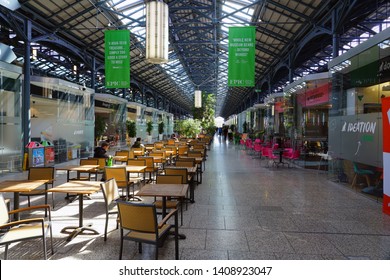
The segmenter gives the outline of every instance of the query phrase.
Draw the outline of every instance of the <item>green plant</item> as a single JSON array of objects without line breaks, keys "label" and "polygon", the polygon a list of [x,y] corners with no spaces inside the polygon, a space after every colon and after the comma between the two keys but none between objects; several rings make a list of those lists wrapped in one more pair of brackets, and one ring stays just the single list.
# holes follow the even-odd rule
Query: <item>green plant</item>
[{"label": "green plant", "polygon": [[160,123],[159,121],[158,128],[158,132],[159,134],[163,134],[164,133],[164,129],[165,125],[163,121],[161,121]]},{"label": "green plant", "polygon": [[245,121],[242,126],[243,128],[243,133],[247,133],[248,131],[248,123]]},{"label": "green plant", "polygon": [[149,136],[150,136],[153,129],[153,123],[150,119],[147,123],[147,125],[146,130]]},{"label": "green plant", "polygon": [[107,124],[105,119],[101,116],[97,115],[95,119],[95,137],[96,141],[100,140],[103,135],[107,129]]},{"label": "green plant", "polygon": [[136,125],[135,121],[131,120],[127,120],[126,123],[127,133],[130,138],[132,138],[136,137]]},{"label": "green plant", "polygon": [[176,131],[181,135],[190,138],[195,138],[201,131],[201,122],[198,120],[190,119],[186,119],[184,120],[180,120],[176,122]]}]

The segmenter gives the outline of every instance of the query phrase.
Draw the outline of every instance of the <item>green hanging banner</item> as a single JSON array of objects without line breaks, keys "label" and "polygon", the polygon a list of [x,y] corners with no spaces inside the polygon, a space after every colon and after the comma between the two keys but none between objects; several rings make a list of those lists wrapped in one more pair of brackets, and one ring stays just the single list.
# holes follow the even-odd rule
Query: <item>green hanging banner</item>
[{"label": "green hanging banner", "polygon": [[105,84],[106,88],[130,88],[130,30],[106,30],[104,34],[105,34]]},{"label": "green hanging banner", "polygon": [[255,83],[255,54],[256,32],[256,27],[252,26],[248,27],[229,27],[229,43],[228,74],[228,86],[233,87],[254,87]]}]

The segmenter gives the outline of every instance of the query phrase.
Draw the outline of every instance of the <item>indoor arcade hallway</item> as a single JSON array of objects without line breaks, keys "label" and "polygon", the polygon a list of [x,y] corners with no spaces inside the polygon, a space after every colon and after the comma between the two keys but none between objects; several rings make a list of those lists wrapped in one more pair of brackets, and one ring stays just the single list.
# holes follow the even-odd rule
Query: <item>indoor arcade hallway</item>
[{"label": "indoor arcade hallway", "polygon": [[[390,259],[390,217],[382,214],[380,203],[370,199],[351,189],[328,180],[325,173],[294,167],[267,168],[266,161],[248,155],[246,151],[216,136],[209,150],[202,184],[195,187],[195,203],[188,205],[188,210],[184,210],[184,224],[178,230],[188,238],[179,241],[180,260],[222,260],[255,259],[278,260],[301,259],[306,260],[317,259]],[[110,217],[108,241],[103,242],[105,218],[102,193],[91,195],[92,200],[84,200],[84,224],[91,223],[100,235],[79,235],[70,242],[66,241],[67,235],[61,233],[61,228],[78,223],[78,201],[69,203],[58,193],[55,197],[56,207],[52,213],[55,254],[48,257],[53,260],[118,260],[120,237],[114,217]],[[41,240],[13,244],[9,251],[9,259],[42,259]],[[123,259],[154,259],[154,247],[145,244],[142,255],[138,253],[137,245],[133,242],[125,242]],[[174,239],[170,236],[159,250],[159,259],[174,260]],[[55,186],[66,181],[65,173],[57,172]],[[28,175],[24,172],[3,177],[0,180],[15,179]],[[43,203],[43,199],[34,198],[33,204]],[[0,260],[4,257],[4,247],[0,247]],[[22,201],[22,207],[27,201]]]}]

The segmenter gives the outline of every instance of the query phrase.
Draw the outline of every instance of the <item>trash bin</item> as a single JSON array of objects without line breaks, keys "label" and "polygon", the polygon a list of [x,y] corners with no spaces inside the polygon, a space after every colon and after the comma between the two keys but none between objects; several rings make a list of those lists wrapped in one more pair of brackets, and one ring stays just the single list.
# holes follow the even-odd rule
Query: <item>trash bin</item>
[{"label": "trash bin", "polygon": [[33,167],[44,166],[45,162],[45,147],[41,144],[40,143],[35,141],[30,141],[26,146],[28,153],[28,159],[29,167]]},{"label": "trash bin", "polygon": [[55,162],[55,153],[54,146],[51,142],[47,141],[41,141],[40,145],[44,146],[44,166],[49,167],[49,166],[53,166]]}]

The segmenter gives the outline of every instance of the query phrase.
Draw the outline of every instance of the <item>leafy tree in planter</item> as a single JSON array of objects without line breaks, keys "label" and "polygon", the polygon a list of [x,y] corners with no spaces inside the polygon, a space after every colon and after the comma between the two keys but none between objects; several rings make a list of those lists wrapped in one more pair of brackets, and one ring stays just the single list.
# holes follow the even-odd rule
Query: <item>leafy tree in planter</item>
[{"label": "leafy tree in planter", "polygon": [[135,121],[131,120],[127,120],[126,123],[127,133],[130,138],[132,138],[136,137],[136,125]]},{"label": "leafy tree in planter", "polygon": [[150,119],[147,123],[147,127],[146,130],[149,136],[150,136],[153,129],[153,123]]},{"label": "leafy tree in planter", "polygon": [[161,121],[160,123],[159,121],[158,128],[158,132],[159,134],[163,134],[164,133],[164,129],[165,125],[163,121]]},{"label": "leafy tree in planter", "polygon": [[107,129],[107,124],[105,119],[101,116],[97,115],[95,119],[95,133],[96,145],[100,144],[98,143],[101,138],[106,131]]}]

